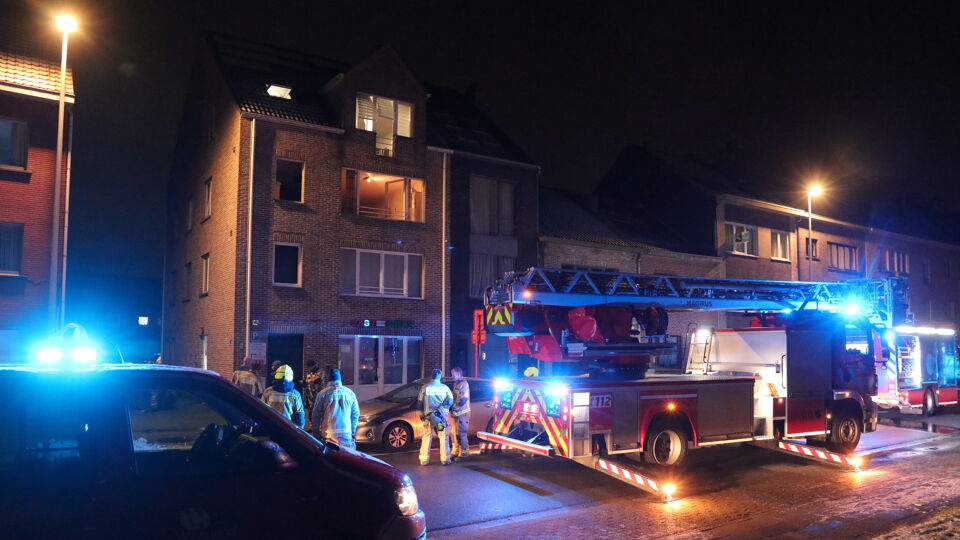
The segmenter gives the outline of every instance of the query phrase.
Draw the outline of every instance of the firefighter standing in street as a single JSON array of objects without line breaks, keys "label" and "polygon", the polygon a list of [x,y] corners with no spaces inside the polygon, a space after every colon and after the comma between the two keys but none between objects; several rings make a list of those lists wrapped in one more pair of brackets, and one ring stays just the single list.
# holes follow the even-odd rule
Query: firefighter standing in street
[{"label": "firefighter standing in street", "polygon": [[247,393],[257,398],[262,396],[264,389],[258,376],[251,369],[251,363],[249,358],[246,358],[241,369],[235,371],[232,378],[232,382],[242,390]]},{"label": "firefighter standing in street", "polygon": [[452,447],[452,457],[457,460],[468,459],[470,455],[469,449],[468,432],[471,413],[469,384],[463,377],[462,368],[456,367],[451,368],[451,375],[454,380],[452,393],[453,403],[450,409],[451,418],[451,431],[450,435]]},{"label": "firefighter standing in street", "polygon": [[305,426],[305,417],[302,399],[300,394],[294,387],[294,369],[287,365],[282,365],[275,371],[273,384],[263,393],[261,400],[281,414],[301,429]]},{"label": "firefighter standing in street", "polygon": [[329,376],[330,384],[318,394],[312,410],[311,419],[313,432],[318,438],[335,442],[341,446],[356,449],[355,433],[359,416],[359,409],[356,397],[353,391],[348,388],[342,386],[340,369],[331,369]]},{"label": "firefighter standing in street", "polygon": [[422,387],[418,396],[417,407],[421,414],[421,418],[424,422],[424,430],[419,457],[421,466],[429,465],[430,452],[433,436],[438,436],[440,445],[440,458],[443,465],[451,464],[449,453],[448,418],[448,411],[454,399],[449,388],[440,381],[442,374],[441,370],[436,369],[432,372],[434,380]]}]

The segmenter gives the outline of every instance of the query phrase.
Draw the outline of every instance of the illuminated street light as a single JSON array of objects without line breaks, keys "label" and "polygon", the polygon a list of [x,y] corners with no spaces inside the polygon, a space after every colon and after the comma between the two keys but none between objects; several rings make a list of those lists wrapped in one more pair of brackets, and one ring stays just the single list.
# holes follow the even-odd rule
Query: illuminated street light
[{"label": "illuminated street light", "polygon": [[[69,33],[77,30],[78,26],[77,20],[69,15],[60,15],[55,18],[55,25],[62,33],[61,63],[59,89],[59,102],[56,153],[54,194],[51,239],[49,293],[50,317],[50,329],[56,329],[63,324],[66,273],[58,263],[60,232],[61,185],[63,162],[63,141],[64,119],[68,41]],[[69,200],[67,200],[64,212],[64,248],[67,241],[66,221],[69,210]],[[69,198],[69,183],[66,187],[66,198]],[[60,289],[60,297],[59,302],[57,296],[58,284]]]},{"label": "illuminated street light", "polygon": [[812,276],[812,263],[813,255],[812,232],[812,197],[819,196],[824,192],[822,186],[818,184],[814,184],[808,188],[808,240],[807,247],[808,269],[808,281],[813,281]]}]

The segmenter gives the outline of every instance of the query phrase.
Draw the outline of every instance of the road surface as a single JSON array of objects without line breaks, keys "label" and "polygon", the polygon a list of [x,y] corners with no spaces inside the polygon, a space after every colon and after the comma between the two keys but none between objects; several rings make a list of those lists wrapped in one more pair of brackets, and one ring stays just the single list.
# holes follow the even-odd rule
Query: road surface
[{"label": "road surface", "polygon": [[431,466],[419,467],[416,452],[377,455],[412,475],[427,519],[431,538],[644,538],[789,537],[796,538],[873,536],[926,519],[960,505],[960,415],[952,414],[927,419],[911,416],[889,415],[884,422],[912,427],[882,426],[876,434],[866,435],[859,450],[871,460],[867,471],[849,472],[780,453],[743,445],[698,450],[690,454],[691,462],[674,480],[684,498],[665,504],[621,482],[562,459],[509,455],[481,456],[443,468],[435,455]]}]

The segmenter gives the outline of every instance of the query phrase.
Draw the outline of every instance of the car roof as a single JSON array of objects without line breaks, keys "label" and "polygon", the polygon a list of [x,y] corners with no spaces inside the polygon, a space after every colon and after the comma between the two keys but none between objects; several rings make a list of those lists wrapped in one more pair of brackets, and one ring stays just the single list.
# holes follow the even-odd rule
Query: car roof
[{"label": "car roof", "polygon": [[92,368],[76,370],[66,369],[55,369],[29,364],[20,364],[18,365],[0,365],[0,373],[9,372],[34,373],[60,373],[67,374],[79,372],[93,372],[102,374],[139,372],[158,373],[198,374],[207,376],[220,377],[216,372],[199,368],[170,365],[130,364],[99,364]]}]

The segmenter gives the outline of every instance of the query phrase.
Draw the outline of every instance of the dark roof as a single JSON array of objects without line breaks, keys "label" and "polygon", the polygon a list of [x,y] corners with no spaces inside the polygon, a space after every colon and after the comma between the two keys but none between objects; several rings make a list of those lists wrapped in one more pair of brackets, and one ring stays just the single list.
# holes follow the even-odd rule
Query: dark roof
[{"label": "dark roof", "polygon": [[[1,51],[0,52],[0,84],[8,85],[46,92],[59,95],[60,86],[60,63]],[[73,76],[72,69],[68,65],[66,80],[66,94],[74,97]]]},{"label": "dark roof", "polygon": [[427,88],[430,94],[427,107],[428,145],[530,164],[535,163],[482,112],[475,105],[468,97],[456,91],[439,87],[432,86]]},{"label": "dark roof", "polygon": [[[350,69],[349,65],[317,56],[245,40],[221,34],[211,34],[209,41],[229,87],[242,111],[337,128],[343,127],[333,104],[329,101],[325,89]],[[438,147],[531,164],[532,160],[465,96],[457,91],[430,85],[427,106],[427,144]],[[276,84],[292,88],[291,99],[272,97],[266,92],[268,84]]]},{"label": "dark roof", "polygon": [[611,219],[606,212],[595,212],[590,210],[583,197],[551,188],[540,188],[539,221],[541,235],[578,241],[609,245],[615,247],[638,248],[648,248],[657,247],[674,249],[679,246],[672,238],[663,234],[650,234],[655,231],[621,226],[615,219]]},{"label": "dark roof", "polygon": [[[324,86],[347,69],[345,65],[316,56],[262,44],[255,43],[220,34],[210,35],[210,41],[227,83],[242,111],[332,127],[342,127],[338,118],[322,91]],[[267,88],[272,83],[292,88],[292,100],[267,95]]]}]

